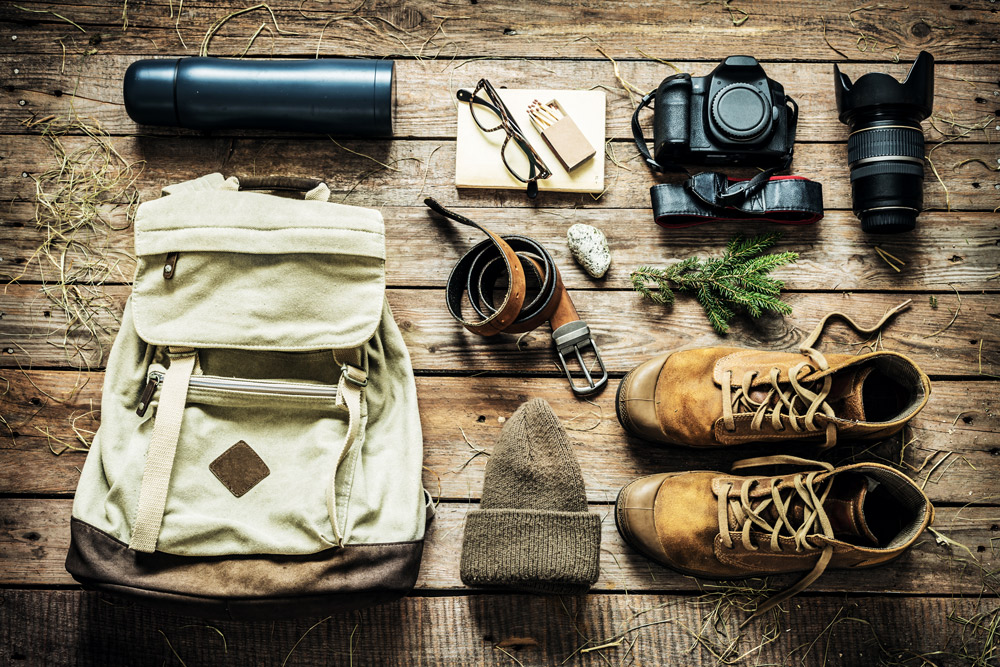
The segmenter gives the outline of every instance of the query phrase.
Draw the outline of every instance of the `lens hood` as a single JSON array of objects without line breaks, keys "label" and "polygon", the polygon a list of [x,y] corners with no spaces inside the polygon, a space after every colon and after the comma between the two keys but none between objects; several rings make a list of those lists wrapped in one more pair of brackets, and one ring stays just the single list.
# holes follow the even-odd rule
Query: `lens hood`
[{"label": "lens hood", "polygon": [[904,80],[900,82],[886,73],[877,72],[864,74],[854,83],[834,64],[835,94],[840,122],[851,125],[857,116],[879,109],[891,108],[912,111],[912,115],[917,122],[931,115],[934,93],[934,58],[929,52],[921,51]]}]

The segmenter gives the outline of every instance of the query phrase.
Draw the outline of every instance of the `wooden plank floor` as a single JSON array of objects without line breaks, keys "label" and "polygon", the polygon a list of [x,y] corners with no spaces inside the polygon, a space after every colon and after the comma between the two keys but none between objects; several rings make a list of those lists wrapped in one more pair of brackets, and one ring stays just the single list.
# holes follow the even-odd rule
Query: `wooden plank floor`
[{"label": "wooden plank floor", "polygon": [[[208,46],[210,54],[264,57],[364,56],[396,58],[399,104],[392,142],[244,131],[211,133],[135,126],[124,112],[120,82],[127,66],[138,57],[196,55],[206,32],[219,18],[256,5],[228,0],[24,1],[0,5],[0,269],[0,418],[0,511],[0,665],[558,665],[903,665],[1000,664],[995,635],[1000,620],[1000,231],[1000,6],[992,1],[873,3],[740,0],[599,2],[276,0],[226,21]],[[387,224],[389,299],[413,359],[425,437],[425,483],[442,503],[430,530],[417,589],[403,601],[351,614],[267,623],[211,623],[165,613],[83,592],[63,570],[71,500],[85,454],[61,449],[96,428],[104,363],[135,267],[125,207],[104,207],[117,232],[79,236],[120,260],[112,279],[91,293],[100,309],[87,332],[42,294],[54,271],[35,255],[46,234],[35,225],[36,178],[56,164],[50,145],[26,120],[75,115],[101,125],[125,161],[145,163],[135,186],[142,200],[156,196],[161,185],[208,173],[321,176],[345,203],[381,208]],[[740,632],[745,608],[767,591],[788,586],[793,576],[726,586],[693,580],[652,564],[621,542],[609,514],[618,489],[639,474],[726,467],[736,459],[774,451],[749,447],[707,453],[656,447],[625,436],[614,417],[613,394],[620,376],[660,350],[720,343],[695,301],[682,296],[671,310],[643,301],[627,287],[633,267],[717,253],[740,224],[665,231],[651,222],[647,188],[656,181],[634,156],[629,127],[632,103],[600,48],[620,65],[620,75],[644,90],[678,68],[701,76],[734,51],[756,55],[802,107],[793,172],[822,181],[828,215],[814,227],[784,229],[781,248],[799,252],[799,262],[781,271],[793,315],[736,322],[725,343],[791,351],[825,312],[842,309],[869,321],[907,298],[914,305],[883,332],[884,347],[909,354],[933,379],[931,402],[902,435],[871,448],[841,444],[824,457],[836,463],[855,457],[893,462],[918,480],[938,508],[934,529],[897,563],[875,570],[825,573],[807,592]],[[458,578],[463,517],[478,503],[485,461],[471,446],[491,450],[503,420],[524,400],[546,397],[575,440],[592,510],[604,517],[600,580],[589,595],[577,599],[469,591]],[[455,190],[454,90],[485,77],[506,87],[601,88],[608,90],[608,130],[607,191],[601,196],[544,193],[533,203],[517,192]],[[479,237],[430,218],[420,202],[428,194],[502,233],[529,233],[552,251],[583,317],[591,324],[613,377],[610,388],[590,403],[573,398],[555,366],[546,331],[488,341],[462,331],[446,312],[442,287],[453,262]],[[924,129],[939,180],[927,169],[925,206],[915,233],[878,239],[862,234],[851,210],[844,127],[836,119],[831,63],[838,62],[852,78],[875,69],[901,76],[921,48],[937,57],[935,117]],[[593,281],[572,261],[563,238],[576,221],[599,225],[609,237],[614,263],[606,279]],[[858,351],[859,336],[835,324],[824,337],[823,350]],[[876,244],[906,262],[897,273],[874,253]],[[69,152],[93,140],[76,132],[60,140]],[[64,260],[77,267],[88,259],[75,249]]]}]

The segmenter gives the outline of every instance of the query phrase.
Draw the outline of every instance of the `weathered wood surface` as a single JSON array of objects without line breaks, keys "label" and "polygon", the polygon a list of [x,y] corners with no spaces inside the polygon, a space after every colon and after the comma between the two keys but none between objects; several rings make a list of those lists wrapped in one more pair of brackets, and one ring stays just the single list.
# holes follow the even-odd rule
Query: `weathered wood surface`
[{"label": "weathered wood surface", "polygon": [[[575,61],[538,59],[513,69],[505,60],[459,60],[436,63],[402,60],[396,63],[397,105],[394,133],[397,138],[454,138],[456,130],[455,92],[458,87],[474,86],[480,78],[488,78],[496,85],[511,88],[536,88],[541,76],[549,89],[600,87],[607,91],[607,138],[630,140],[633,103],[615,78],[613,64],[607,60]],[[25,119],[65,115],[70,108],[80,118],[96,120],[110,134],[190,135],[196,132],[152,126],[137,126],[124,112],[121,80],[136,56],[102,55],[71,57],[64,63],[49,56],[25,53],[0,56],[0,134],[26,134]],[[1000,137],[993,121],[998,107],[998,73],[980,64],[946,65],[936,66],[934,110],[936,118],[924,125],[928,143],[956,136],[955,141],[983,142]],[[767,63],[767,75],[780,82],[800,106],[797,142],[845,141],[849,129],[838,121],[831,64]],[[620,63],[621,76],[642,90],[651,90],[675,70],[657,62],[627,61]],[[673,65],[696,76],[707,75],[715,65],[710,62],[677,62]],[[909,63],[888,63],[878,68],[902,79],[908,70]],[[853,79],[872,69],[870,64],[844,65],[843,70]],[[966,128],[954,128],[948,121],[982,125],[984,129],[963,134]],[[263,132],[214,131],[212,135],[263,136]],[[651,139],[652,112],[643,114],[647,137]],[[601,59],[596,49],[589,55]]]},{"label": "weathered wood surface", "polygon": [[[788,290],[914,290],[924,292],[965,292],[1000,289],[995,276],[1000,270],[1000,215],[930,212],[920,215],[917,233],[874,239],[861,231],[858,221],[850,211],[831,211],[813,228],[792,230],[765,224],[759,228],[783,231],[780,249],[799,252],[799,261],[780,270]],[[498,234],[523,234],[525,229],[552,254],[569,288],[601,289],[629,287],[629,273],[642,265],[665,265],[695,254],[714,254],[735,234],[746,231],[746,224],[730,223],[667,231],[652,224],[649,208],[615,210],[589,209],[582,217],[606,233],[614,262],[603,280],[594,280],[573,260],[566,244],[566,230],[582,218],[556,208],[525,209],[455,208]],[[382,210],[386,226],[388,286],[443,286],[453,266],[466,251],[485,237],[474,230],[439,219],[423,207],[387,207]],[[0,281],[16,275],[22,281],[52,280],[57,273],[55,265],[34,259],[46,233],[35,225],[35,206],[27,201],[6,205],[0,213]],[[108,212],[107,220],[120,232],[78,233],[74,238],[91,247],[105,248],[119,263],[107,282],[130,280],[134,272],[133,229],[128,225],[123,207]],[[874,245],[907,262],[899,274],[876,255]],[[87,263],[85,255],[74,246],[67,255],[69,270]]]},{"label": "weathered wood surface", "polygon": [[[809,589],[814,592],[895,593],[976,594],[982,590],[982,581],[972,576],[957,576],[975,560],[989,572],[1000,565],[999,552],[991,547],[991,541],[1000,538],[1000,529],[990,530],[991,522],[1000,521],[1000,511],[992,507],[967,507],[961,509],[937,508],[934,528],[976,553],[983,547],[976,559],[962,548],[937,544],[930,534],[889,566],[855,571],[829,571]],[[64,565],[69,542],[71,500],[7,499],[0,508],[0,585],[54,586],[74,584]],[[601,576],[594,591],[629,591],[644,590],[693,592],[700,590],[696,580],[656,565],[625,544],[615,528],[612,505],[596,505],[590,511],[602,515]],[[458,576],[464,518],[473,505],[463,503],[441,503],[428,532],[417,588],[424,590],[459,590],[465,587]],[[774,584],[779,587],[792,584],[800,574],[775,579]]]},{"label": "weathered wood surface", "polygon": [[[236,176],[282,174],[326,177],[335,201],[366,206],[417,206],[429,195],[448,206],[502,207],[533,207],[537,204],[569,208],[590,207],[630,208],[645,207],[649,201],[649,187],[658,180],[636,160],[619,169],[606,157],[606,192],[597,200],[590,194],[542,193],[534,203],[520,191],[457,189],[454,184],[455,143],[450,140],[377,141],[347,140],[340,143],[361,156],[342,149],[325,137],[286,141],[276,139],[140,136],[114,138],[113,144],[127,162],[146,161],[138,187],[143,200],[159,196],[161,186],[217,171]],[[932,157],[950,193],[950,208],[959,211],[993,211],[1000,202],[1000,172],[991,172],[978,163],[953,168],[966,159],[979,158],[992,165],[998,156],[997,144],[948,144],[935,151]],[[6,200],[33,200],[36,190],[34,177],[53,167],[53,155],[41,136],[9,134],[0,148],[0,188]],[[845,144],[800,144],[796,149],[792,172],[822,182],[826,209],[851,209],[851,196]],[[924,204],[927,209],[947,209],[945,192],[928,168],[924,186]],[[84,137],[66,137],[61,141],[68,153],[87,144]],[[622,141],[618,159],[630,158],[636,151]],[[812,233],[808,227],[796,230],[806,236]],[[730,173],[748,175],[753,172],[741,169]],[[388,169],[371,160],[390,165]]]},{"label": "weathered wood surface", "polygon": [[[436,496],[451,500],[477,500],[481,493],[486,458],[471,447],[491,452],[504,422],[522,401],[535,396],[547,399],[577,445],[576,450],[591,503],[612,503],[619,489],[635,477],[660,472],[712,467],[726,471],[734,460],[773,453],[787,453],[790,446],[772,447],[747,446],[706,453],[683,448],[658,446],[626,436],[615,418],[614,397],[617,381],[589,404],[573,398],[562,379],[483,377],[463,378],[417,377],[424,441],[426,487]],[[900,455],[901,439],[894,438],[869,450],[870,444],[843,444],[823,455],[810,446],[793,447],[798,455],[840,463],[866,449],[862,459],[876,458],[899,465],[921,483],[932,500],[938,503],[994,503],[1000,471],[1000,382],[976,382],[936,380],[930,402],[903,434],[907,446]],[[89,440],[98,425],[103,374],[59,371],[21,371],[9,369],[0,373],[0,387],[7,387],[0,399],[0,409],[11,429],[0,427],[0,489],[13,494],[73,494],[85,454],[71,451],[54,457],[67,443],[82,446],[79,435]],[[945,451],[953,453],[927,479],[928,473]]]},{"label": "weathered wood surface", "polygon": [[[442,3],[422,0],[401,3],[340,1],[329,4],[316,2],[272,4],[281,35],[263,9],[232,18],[211,42],[211,55],[238,55],[246,51],[249,37],[263,22],[271,32],[260,36],[249,49],[250,56],[322,54],[452,58],[471,55],[537,58],[592,56],[596,42],[605,45],[614,57],[643,57],[641,52],[669,60],[698,57],[711,60],[731,55],[734,43],[753,43],[755,53],[763,58],[790,61],[841,60],[834,48],[850,59],[883,61],[914,56],[919,49],[929,49],[941,60],[994,61],[1000,27],[995,6],[986,0],[972,0],[959,4],[922,0],[900,5],[862,5],[844,0],[819,4],[805,0],[787,0],[779,3],[745,0],[728,9],[720,2],[693,3],[682,0],[610,2],[599,5],[561,1],[526,5],[518,1]],[[52,10],[81,25],[85,33],[51,15],[25,12],[8,3],[0,8],[0,51],[60,55],[60,38],[73,52],[93,49],[105,53],[196,55],[209,25],[242,7],[224,1],[184,2],[182,9],[166,0],[128,2],[129,30],[123,31],[123,10],[117,3],[23,0],[21,7]],[[858,45],[860,31],[878,40]],[[750,15],[742,25],[733,25],[741,18],[740,9]]]},{"label": "weathered wood surface", "polygon": [[[968,159],[996,165],[1000,92],[1000,7],[989,1],[878,3],[738,0],[588,3],[454,0],[271,2],[281,35],[263,6],[227,21],[209,45],[211,54],[268,57],[397,57],[399,103],[394,142],[343,140],[343,146],[388,164],[388,169],[315,136],[239,131],[210,134],[135,126],[124,113],[119,78],[138,57],[194,55],[211,23],[255,3],[208,0],[105,2],[90,0],[21,0],[0,5],[0,283],[20,274],[23,283],[0,289],[0,418],[0,490],[0,664],[415,664],[562,664],[716,664],[717,658],[690,635],[704,630],[716,652],[734,638],[742,614],[729,607],[728,637],[713,634],[710,612],[718,599],[698,599],[699,583],[655,566],[622,544],[609,513],[619,487],[638,476],[664,470],[725,469],[736,459],[779,451],[748,446],[714,453],[659,447],[624,436],[613,413],[617,377],[655,352],[691,345],[729,344],[791,351],[827,310],[843,310],[868,323],[907,297],[915,301],[882,335],[885,348],[906,353],[934,377],[930,403],[901,436],[873,447],[843,444],[819,457],[838,463],[853,457],[902,464],[939,507],[934,528],[972,550],[939,544],[930,532],[896,564],[864,572],[829,572],[769,622],[756,622],[728,656],[749,664],[818,665],[922,664],[923,651],[935,665],[966,664],[954,652],[982,649],[983,635],[951,621],[984,611],[986,628],[998,613],[995,587],[979,598],[984,581],[972,558],[996,573],[1000,517],[1000,381],[1000,282],[1000,174]],[[63,569],[71,495],[85,454],[50,452],[96,429],[103,363],[81,331],[63,338],[67,318],[38,292],[53,277],[28,260],[43,237],[33,225],[34,179],[55,165],[52,150],[23,120],[74,114],[100,122],[127,161],[146,161],[138,186],[143,200],[157,196],[161,185],[208,173],[322,175],[347,203],[381,208],[387,222],[389,297],[417,370],[429,491],[442,499],[414,597],[381,608],[320,619],[266,623],[211,623],[165,614],[63,587],[73,585]],[[628,290],[627,273],[640,264],[664,265],[690,255],[713,255],[742,224],[662,231],[649,220],[648,187],[657,181],[634,157],[628,126],[632,105],[600,47],[619,62],[621,75],[644,90],[674,71],[657,57],[701,76],[731,52],[754,53],[802,106],[794,172],[823,182],[827,217],[815,227],[786,229],[780,246],[800,253],[799,263],[781,270],[794,316],[737,322],[726,339],[713,334],[699,306],[685,295],[672,310],[644,302]],[[505,419],[523,399],[546,397],[571,433],[593,511],[604,514],[601,579],[593,594],[579,600],[462,591],[457,565],[464,515],[478,503],[486,459]],[[608,89],[608,137],[621,170],[608,159],[604,196],[544,194],[532,203],[519,192],[457,190],[454,186],[454,90],[486,76],[497,85]],[[441,286],[457,257],[480,238],[429,216],[419,202],[428,194],[503,233],[528,233],[552,250],[615,378],[591,404],[573,398],[555,365],[547,331],[489,341],[465,333],[446,313]],[[844,140],[833,99],[832,64],[840,61],[851,78],[876,69],[900,77],[923,47],[937,58],[935,120],[924,125],[928,146],[952,138],[930,155],[949,192],[926,169],[925,211],[914,234],[880,238],[864,236],[852,214]],[[111,345],[134,265],[130,228],[94,240],[122,261],[105,289],[107,310],[96,318],[100,346]],[[607,232],[615,262],[606,280],[592,281],[571,261],[563,240],[569,224],[593,222]],[[858,352],[860,336],[835,323],[820,345],[825,352]],[[614,647],[580,654],[576,649],[605,643],[624,629],[649,624]],[[873,253],[876,244],[907,263],[897,274]],[[947,120],[978,129],[955,137]],[[83,136],[62,139],[70,151],[87,144]],[[116,226],[126,227],[122,209],[109,213]],[[753,651],[768,628],[775,641]],[[795,579],[781,576],[770,583],[779,589]],[[808,446],[792,453],[816,458]]]},{"label": "weathered wood surface", "polygon": [[[859,293],[790,293],[785,296],[794,313],[783,318],[766,316],[755,322],[737,318],[727,337],[713,333],[699,304],[684,294],[671,309],[644,299],[634,292],[603,290],[574,290],[571,295],[583,319],[589,323],[609,372],[623,374],[652,355],[684,346],[726,345],[793,350],[827,312],[844,311],[856,317],[860,324],[873,323],[883,312],[910,298],[914,303],[882,332],[883,347],[909,355],[928,373],[937,376],[969,376],[1000,375],[1000,328],[986,325],[1000,319],[1000,300],[993,294],[939,295],[937,308],[932,307],[926,294]],[[390,289],[387,296],[410,353],[416,371],[466,375],[483,373],[559,375],[548,330],[542,328],[523,337],[518,348],[516,335],[503,335],[487,338],[468,333],[448,314],[442,289]],[[51,304],[36,285],[13,285],[0,292],[0,367],[45,368],[83,365],[77,348],[89,350],[84,359],[91,368],[103,365],[90,334],[76,324],[65,346],[66,315]],[[110,302],[91,322],[105,351],[109,350],[129,288],[122,285],[103,288]],[[820,341],[821,349],[831,352],[858,352],[865,339],[835,320]],[[960,297],[962,310],[952,321]]]},{"label": "weathered wood surface", "polygon": [[[447,666],[459,664],[508,667],[517,661],[525,667],[567,664],[597,666],[624,664],[701,666],[719,664],[709,649],[719,650],[737,637],[742,614],[730,608],[722,609],[724,620],[718,630],[711,627],[713,601],[696,605],[694,596],[633,594],[628,596],[593,594],[578,599],[519,595],[488,595],[413,597],[373,609],[334,615],[318,623],[313,619],[254,622],[201,621],[105,599],[96,594],[73,591],[14,591],[4,591],[0,612],[6,622],[0,624],[0,660],[13,665],[57,667],[121,664],[190,665],[368,665]],[[786,606],[787,610],[751,623],[730,658],[749,652],[747,664],[794,665],[866,665],[911,659],[914,655],[934,651],[953,654],[961,649],[960,626],[945,617],[967,618],[986,609],[990,602],[942,597],[841,597],[801,595]],[[622,645],[582,653],[578,649],[599,646],[631,629]],[[933,656],[935,666],[969,664],[946,654]],[[772,630],[774,641],[753,652],[765,630]],[[981,649],[982,639],[971,635],[965,649]],[[703,634],[709,647],[700,647],[691,633]]]}]

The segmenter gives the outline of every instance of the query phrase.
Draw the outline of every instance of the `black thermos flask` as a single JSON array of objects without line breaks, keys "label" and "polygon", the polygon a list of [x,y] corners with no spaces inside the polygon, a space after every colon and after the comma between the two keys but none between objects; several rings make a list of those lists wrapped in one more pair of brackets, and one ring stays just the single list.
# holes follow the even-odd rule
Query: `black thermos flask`
[{"label": "black thermos flask", "polygon": [[395,98],[393,61],[383,60],[327,59],[293,60],[242,60],[202,57],[138,60],[127,69],[124,81],[124,100],[128,115],[138,124],[176,126],[200,130],[223,129],[270,129],[356,136],[391,136]]}]

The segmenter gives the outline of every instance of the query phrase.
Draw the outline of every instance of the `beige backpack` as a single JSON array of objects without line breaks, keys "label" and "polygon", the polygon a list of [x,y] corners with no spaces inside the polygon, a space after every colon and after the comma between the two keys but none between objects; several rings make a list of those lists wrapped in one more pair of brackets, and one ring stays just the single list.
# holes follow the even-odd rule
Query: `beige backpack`
[{"label": "beige backpack", "polygon": [[[100,427],[84,467],[74,503],[67,570],[85,586],[127,594],[200,616],[256,618],[316,614],[368,605],[400,597],[411,590],[418,574],[425,524],[425,493],[421,485],[422,443],[414,380],[407,352],[385,297],[384,226],[378,211],[327,202],[329,188],[310,179],[258,179],[254,184],[215,174],[164,189],[164,197],[140,205],[135,222],[136,277],[108,363],[103,390]],[[273,191],[308,188],[305,199],[273,195]]]}]

